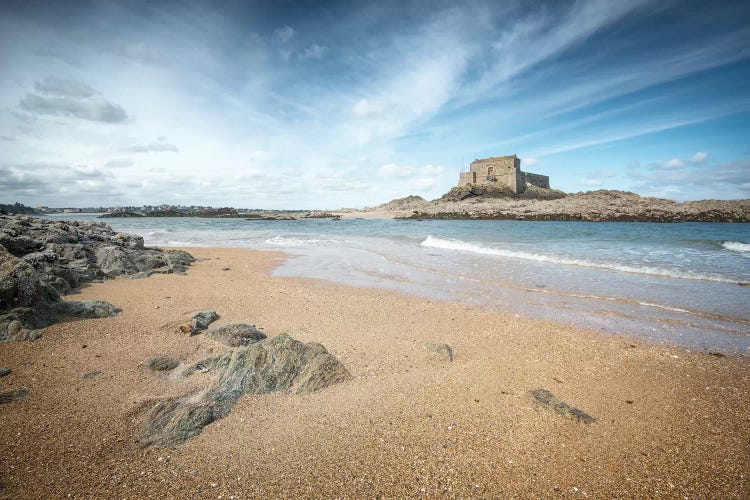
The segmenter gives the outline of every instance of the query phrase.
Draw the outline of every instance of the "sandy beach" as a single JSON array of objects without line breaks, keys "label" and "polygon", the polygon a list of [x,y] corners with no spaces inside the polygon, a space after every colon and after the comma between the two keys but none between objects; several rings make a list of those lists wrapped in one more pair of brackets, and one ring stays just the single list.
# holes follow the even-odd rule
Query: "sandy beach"
[{"label": "sandy beach", "polygon": [[[188,249],[201,260],[192,265],[185,276],[166,274],[137,280],[122,278],[88,286],[68,300],[104,299],[124,309],[117,317],[62,322],[46,328],[41,341],[0,344],[0,364],[13,372],[0,380],[3,390],[27,388],[27,398],[0,406],[0,449],[3,459],[0,494],[4,498],[81,498],[456,497],[685,497],[746,498],[750,493],[750,366],[744,358],[712,356],[543,321],[406,296],[386,291],[340,286],[317,280],[273,277],[270,273],[285,255],[244,249]],[[156,355],[170,355],[186,365],[230,349],[202,335],[187,336],[176,329],[192,310],[214,309],[222,316],[216,325],[242,322],[255,324],[272,337],[284,331],[304,342],[321,342],[351,373],[352,379],[309,395],[280,394],[244,396],[228,416],[206,427],[200,435],[175,448],[144,447],[138,442],[146,412],[156,399],[188,394],[209,384],[212,373],[181,377],[179,368],[166,376],[146,369],[145,360]],[[564,417],[533,401],[528,391],[542,388],[598,420],[589,425]],[[429,351],[425,344],[445,342],[453,348],[453,362]]]}]

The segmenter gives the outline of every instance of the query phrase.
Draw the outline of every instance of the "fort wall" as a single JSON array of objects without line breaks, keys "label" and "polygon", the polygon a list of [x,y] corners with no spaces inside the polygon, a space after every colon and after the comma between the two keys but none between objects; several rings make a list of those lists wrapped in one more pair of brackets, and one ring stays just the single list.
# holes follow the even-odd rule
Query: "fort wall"
[{"label": "fort wall", "polygon": [[527,183],[540,187],[549,189],[549,177],[539,174],[523,172],[520,169],[521,160],[515,155],[510,156],[494,157],[483,159],[478,159],[471,163],[469,172],[460,172],[458,187],[470,184],[480,184],[503,185],[507,186],[515,193],[522,193]]}]

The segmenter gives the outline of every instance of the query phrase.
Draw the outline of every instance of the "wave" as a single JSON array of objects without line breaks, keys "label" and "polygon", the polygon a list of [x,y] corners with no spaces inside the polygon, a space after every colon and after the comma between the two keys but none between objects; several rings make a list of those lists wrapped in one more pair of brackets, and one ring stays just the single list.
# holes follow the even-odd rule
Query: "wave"
[{"label": "wave", "polygon": [[306,247],[319,246],[328,243],[340,243],[336,240],[293,238],[278,236],[278,235],[265,240],[265,244],[284,247]]},{"label": "wave", "polygon": [[737,241],[726,241],[721,244],[721,246],[728,250],[739,252],[743,253],[750,252],[750,244]]},{"label": "wave", "polygon": [[701,274],[668,269],[649,267],[640,267],[556,256],[496,248],[483,246],[458,240],[449,240],[428,235],[426,239],[421,242],[421,246],[474,253],[478,254],[521,259],[548,263],[596,268],[629,273],[684,279],[707,281],[744,285],[747,283],[720,276]]}]

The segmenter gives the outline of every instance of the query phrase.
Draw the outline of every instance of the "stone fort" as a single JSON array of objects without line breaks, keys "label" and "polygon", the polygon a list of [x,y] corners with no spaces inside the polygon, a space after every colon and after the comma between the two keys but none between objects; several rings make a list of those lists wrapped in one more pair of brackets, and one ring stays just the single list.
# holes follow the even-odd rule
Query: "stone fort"
[{"label": "stone fort", "polygon": [[482,159],[477,159],[471,163],[469,172],[460,172],[458,187],[469,184],[498,185],[504,185],[508,187],[515,193],[521,193],[525,191],[527,183],[542,188],[550,188],[548,176],[520,171],[521,160],[515,155],[511,156],[493,157]]}]

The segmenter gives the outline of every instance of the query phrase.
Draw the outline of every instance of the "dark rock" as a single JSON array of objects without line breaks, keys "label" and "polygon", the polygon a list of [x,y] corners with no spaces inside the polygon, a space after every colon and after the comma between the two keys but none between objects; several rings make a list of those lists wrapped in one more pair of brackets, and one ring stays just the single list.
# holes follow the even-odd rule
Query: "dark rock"
[{"label": "dark rock", "polygon": [[24,398],[28,395],[28,391],[25,389],[18,389],[20,390],[15,390],[0,392],[0,404],[6,404],[14,402]]},{"label": "dark rock", "polygon": [[196,261],[189,253],[182,250],[168,250],[164,252],[163,258],[168,268],[173,272],[184,273],[189,265]]},{"label": "dark rock", "polygon": [[154,371],[171,371],[179,365],[179,361],[169,357],[165,356],[158,356],[150,359],[147,363],[148,368]]},{"label": "dark rock", "polygon": [[[101,282],[102,278],[130,275],[145,277],[153,273],[184,272],[194,260],[190,254],[181,250],[162,250],[155,248],[145,248],[141,237],[115,232],[103,222],[46,220],[23,216],[0,215],[0,341],[19,340],[31,340],[42,335],[34,330],[51,325],[62,315],[73,315],[81,317],[105,317],[114,315],[115,307],[105,303],[60,304],[60,294],[74,293],[81,284]],[[15,325],[9,328],[13,321],[20,323],[20,329]]]},{"label": "dark rock", "polygon": [[260,394],[278,392],[290,392],[298,394],[310,393],[349,379],[350,375],[344,366],[321,345],[314,343],[305,344],[284,334],[264,340],[247,347],[232,350],[221,356],[205,360],[201,364],[216,374],[216,381],[208,390],[181,398],[161,401],[149,412],[143,431],[141,441],[144,445],[171,446],[179,444],[199,434],[206,425],[227,415],[239,399],[245,394]]},{"label": "dark rock", "polygon": [[219,315],[215,311],[211,310],[205,310],[192,313],[191,328],[193,334],[199,331],[206,330],[211,323],[219,319]]},{"label": "dark rock", "polygon": [[245,324],[233,324],[212,329],[207,331],[205,335],[216,341],[231,347],[235,347],[246,346],[266,338],[265,334],[251,325]]},{"label": "dark rock", "polygon": [[551,409],[557,413],[566,417],[567,418],[573,418],[582,423],[588,424],[595,423],[596,419],[579,409],[571,406],[568,404],[558,399],[550,392],[544,389],[537,389],[529,392],[530,396],[537,402]]},{"label": "dark rock", "polygon": [[126,274],[134,274],[140,272],[126,251],[123,247],[113,246],[104,246],[97,249],[95,253],[97,266],[106,277],[114,277]]},{"label": "dark rock", "polygon": [[426,346],[429,351],[437,354],[443,357],[449,361],[453,361],[453,352],[450,346],[446,344],[442,343],[438,344],[434,343],[430,343],[426,345]]},{"label": "dark rock", "polygon": [[91,372],[84,373],[80,378],[85,380],[94,378],[102,373],[99,371],[89,371]]},{"label": "dark rock", "polygon": [[107,302],[99,300],[89,300],[85,301],[61,301],[55,304],[54,308],[59,314],[73,316],[81,318],[104,318],[116,316],[122,310]]},{"label": "dark rock", "polygon": [[10,369],[2,367],[0,367],[0,378],[8,376],[12,371]]}]

